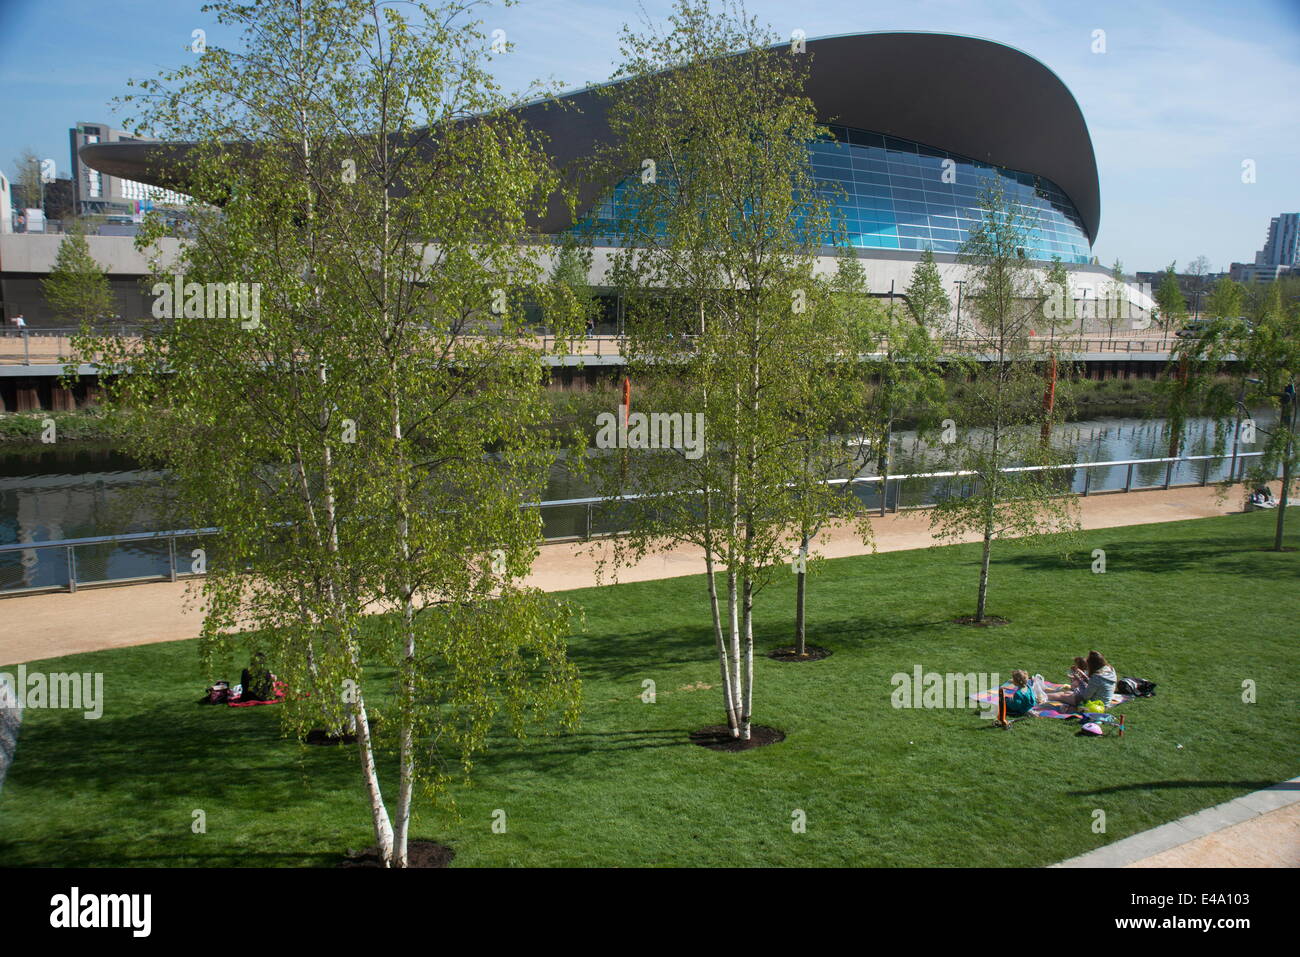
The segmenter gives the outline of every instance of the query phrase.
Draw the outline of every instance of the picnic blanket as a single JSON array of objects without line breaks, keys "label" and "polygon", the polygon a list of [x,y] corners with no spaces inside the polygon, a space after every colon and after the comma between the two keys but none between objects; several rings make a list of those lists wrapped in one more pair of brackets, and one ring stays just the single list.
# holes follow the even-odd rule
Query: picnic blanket
[{"label": "picnic blanket", "polygon": [[246,707],[266,705],[282,702],[286,696],[287,686],[283,682],[276,680],[274,684],[273,698],[269,700],[250,700],[228,699],[226,703],[230,707]]},{"label": "picnic blanket", "polygon": [[[1083,717],[1086,712],[1060,710],[1056,701],[1034,706],[1025,716],[1065,719],[1075,719]],[[1007,682],[996,691],[988,691],[971,695],[971,700],[996,706],[997,696],[1001,691],[1015,692],[1015,685],[1011,682]],[[1044,679],[1043,683],[1048,694],[1068,690],[1069,684],[1051,682]],[[1112,708],[1119,704],[1132,700],[1132,696],[1115,693],[1108,707]]]}]

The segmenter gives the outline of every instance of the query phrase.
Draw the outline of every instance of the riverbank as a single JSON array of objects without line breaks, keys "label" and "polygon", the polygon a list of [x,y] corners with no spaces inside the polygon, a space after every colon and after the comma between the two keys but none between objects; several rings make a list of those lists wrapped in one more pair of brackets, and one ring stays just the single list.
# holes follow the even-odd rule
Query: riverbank
[{"label": "riverbank", "polygon": [[[200,632],[202,617],[196,601],[197,589],[182,581],[78,589],[78,593],[46,593],[0,598],[0,663],[12,664],[76,653],[195,638]],[[1222,500],[1213,488],[1198,487],[1098,495],[1080,499],[1083,529],[1099,529],[1220,516],[1242,511],[1240,485]],[[544,545],[527,583],[549,592],[593,587],[610,581],[598,575],[599,563],[611,553],[609,540]],[[930,531],[928,512],[918,509],[872,518],[876,552],[922,549],[937,544]],[[679,547],[652,554],[618,573],[618,582],[639,582],[701,574],[704,556],[697,548]],[[872,552],[848,529],[837,529],[825,535],[817,551],[826,558],[843,558]]]},{"label": "riverbank", "polygon": [[[99,447],[107,451],[126,451],[130,444],[122,416],[92,407],[75,411],[48,411],[13,413],[0,413],[0,456],[16,456],[42,446],[42,433],[46,428],[46,420],[54,420],[56,442]],[[1072,418],[1076,420],[1114,418],[1156,418],[1165,415],[1168,401],[1159,386],[1160,379],[1073,379],[1071,387],[1073,401]],[[577,429],[593,437],[597,413],[615,411],[622,392],[612,385],[588,390],[549,390],[546,399],[551,408],[551,420],[548,428],[558,443],[565,443]],[[965,396],[966,384],[951,380],[947,386],[949,402],[960,405]],[[896,429],[906,429],[914,426],[916,416],[905,412],[896,420]],[[1189,414],[1201,414],[1194,408]]]}]

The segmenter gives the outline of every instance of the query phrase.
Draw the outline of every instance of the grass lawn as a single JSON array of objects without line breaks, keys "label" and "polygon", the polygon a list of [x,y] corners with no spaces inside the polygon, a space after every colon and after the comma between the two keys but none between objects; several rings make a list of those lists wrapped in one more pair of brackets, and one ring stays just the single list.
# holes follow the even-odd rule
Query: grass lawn
[{"label": "grass lawn", "polygon": [[[1042,865],[1072,856],[1300,773],[1296,643],[1300,595],[1300,552],[1269,553],[1273,515],[1257,514],[1092,531],[1072,560],[1011,546],[996,551],[989,610],[1012,620],[1005,627],[978,629],[950,623],[974,608],[977,545],[827,561],[809,580],[809,640],[835,650],[816,664],[756,660],[755,720],[787,732],[781,744],[734,755],[688,744],[690,730],[724,721],[702,576],[570,592],[586,613],[585,631],[572,637],[571,653],[584,677],[584,717],[578,733],[523,742],[504,739],[478,762],[474,785],[454,788],[460,818],[426,810],[412,831],[454,846],[457,866],[492,865]],[[0,803],[0,865],[327,865],[373,841],[354,749],[309,748],[281,738],[275,708],[212,708],[195,705],[204,685],[195,642],[179,642],[30,663],[29,670],[103,672],[107,705],[98,722],[70,712],[27,710]],[[1077,723],[1035,718],[998,731],[971,710],[908,710],[891,708],[892,674],[914,670],[1001,673],[1020,667],[1061,681],[1070,658],[1096,647],[1120,672],[1157,681],[1158,697],[1125,705],[1126,737],[1076,738]],[[757,601],[758,649],[790,643],[794,576],[784,576]],[[1091,549],[1106,549],[1107,573],[1091,574]],[[206,811],[207,834],[191,833],[192,810]],[[641,703],[645,678],[657,682],[658,703]],[[507,811],[507,833],[491,832],[493,810]],[[1256,682],[1259,703],[1242,703],[1244,679]],[[1106,834],[1092,832],[1094,808],[1106,811]],[[791,832],[796,808],[807,813],[807,833]]]}]

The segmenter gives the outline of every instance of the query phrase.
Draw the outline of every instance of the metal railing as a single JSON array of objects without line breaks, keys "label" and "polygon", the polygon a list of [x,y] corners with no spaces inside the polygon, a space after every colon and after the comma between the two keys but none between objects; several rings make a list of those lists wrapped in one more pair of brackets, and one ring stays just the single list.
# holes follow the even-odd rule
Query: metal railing
[{"label": "metal railing", "polygon": [[[0,545],[0,596],[57,590],[75,593],[81,586],[166,581],[203,574],[198,555],[181,543],[221,533],[219,528],[148,532]],[[1245,472],[1244,462],[1262,452],[1231,453],[1007,468],[1003,472],[1072,471],[1071,491],[1083,495],[1207,485],[1226,480],[1240,481]],[[609,507],[648,497],[644,493],[613,498],[589,497],[526,503],[523,507],[541,512],[544,543],[594,539],[621,533],[616,512]],[[975,472],[949,471],[833,479],[828,484],[850,484],[866,508],[880,513],[933,506],[935,484],[948,479],[974,477]],[[928,481],[930,486],[913,491],[913,502],[903,500],[909,485]],[[1226,468],[1213,469],[1214,462],[1227,463]],[[1184,481],[1187,468],[1196,473]]]},{"label": "metal railing", "polygon": [[[1045,335],[1033,336],[1029,341],[1032,351],[1050,352],[1054,351],[1063,356],[1073,354],[1113,354],[1117,358],[1135,355],[1167,355],[1178,340],[1176,336],[1148,333],[1110,336],[1100,335],[1050,337]],[[71,340],[80,330],[74,327],[29,327],[19,330],[10,326],[0,329],[0,364],[30,365],[63,363],[72,358]],[[623,337],[612,334],[560,337],[550,333],[537,333],[536,342],[543,354],[594,357],[618,357],[623,355]],[[989,350],[989,340],[976,337],[944,337],[938,341],[940,355],[980,356]],[[96,332],[125,337],[139,336],[146,329],[141,325],[123,322],[100,329]],[[888,349],[888,342],[881,340],[874,355],[884,355]],[[679,340],[689,346],[696,337],[684,334]]]}]

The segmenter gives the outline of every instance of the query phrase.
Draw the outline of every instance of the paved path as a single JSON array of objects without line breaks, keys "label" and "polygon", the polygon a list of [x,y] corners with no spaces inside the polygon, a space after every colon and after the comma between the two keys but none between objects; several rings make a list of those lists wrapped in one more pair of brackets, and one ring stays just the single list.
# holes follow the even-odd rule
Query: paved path
[{"label": "paved path", "polygon": [[1230,867],[1300,867],[1300,776],[1270,788],[1250,794],[1129,837],[1053,866],[1058,867],[1122,867],[1145,868]]},{"label": "paved path", "polygon": [[[89,651],[193,638],[199,634],[202,617],[198,609],[197,586],[187,593],[187,582],[163,582],[96,588],[80,588],[76,594],[50,593],[0,598],[0,664],[7,665]],[[1236,492],[1220,503],[1213,488],[1195,487],[1090,496],[1081,500],[1082,524],[1090,529],[1210,517],[1240,510],[1240,495]],[[610,552],[609,542],[546,544],[528,581],[549,592],[597,585],[598,559]],[[876,546],[879,552],[920,548],[934,544],[926,511],[910,511],[872,519]],[[703,573],[702,551],[695,548],[679,548],[653,555],[618,572],[618,581],[641,581]],[[839,530],[824,536],[820,554],[832,558],[863,554],[869,551],[849,530]]]}]

